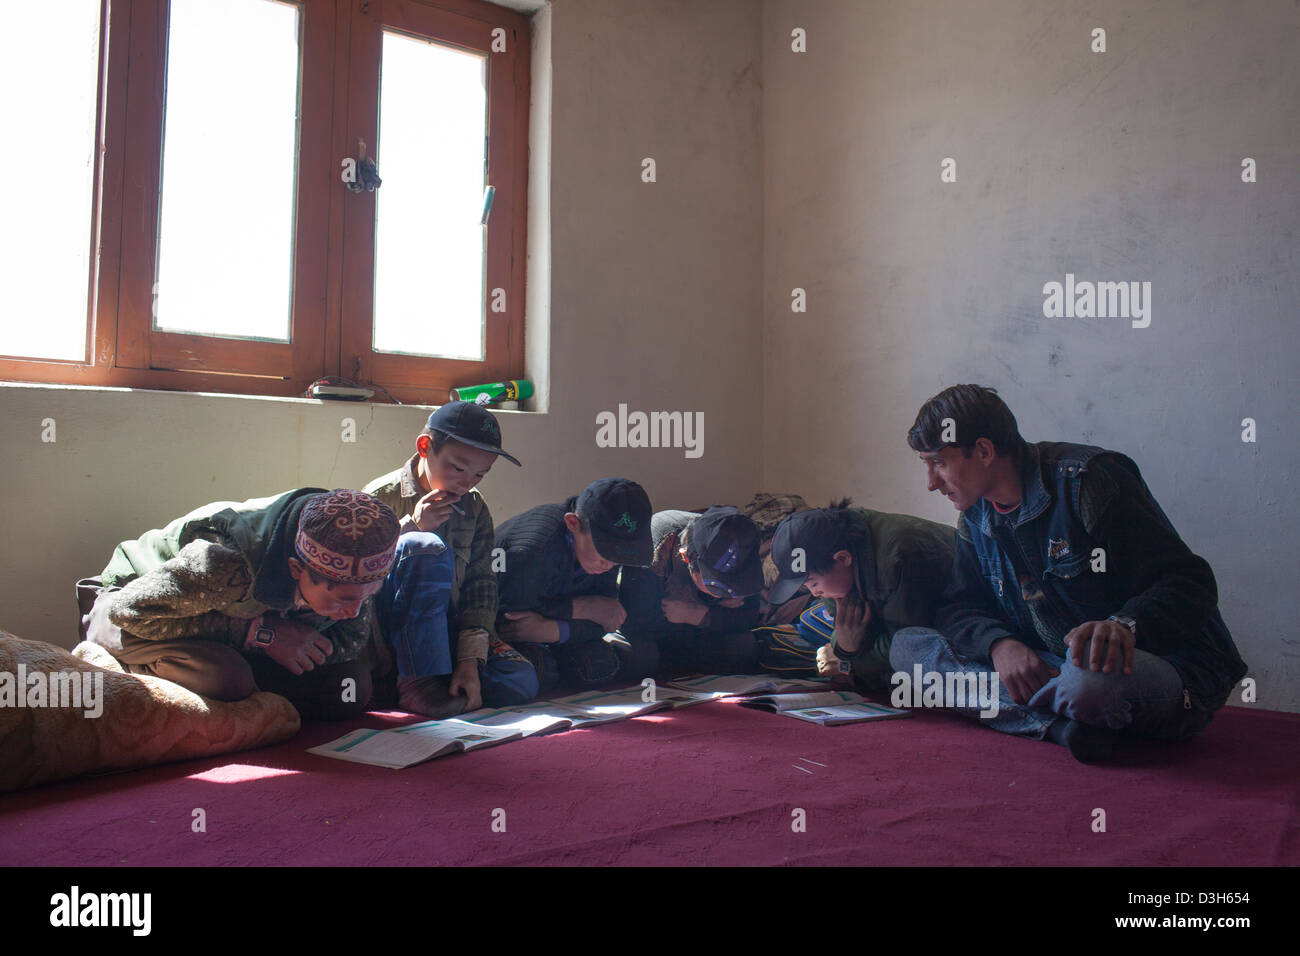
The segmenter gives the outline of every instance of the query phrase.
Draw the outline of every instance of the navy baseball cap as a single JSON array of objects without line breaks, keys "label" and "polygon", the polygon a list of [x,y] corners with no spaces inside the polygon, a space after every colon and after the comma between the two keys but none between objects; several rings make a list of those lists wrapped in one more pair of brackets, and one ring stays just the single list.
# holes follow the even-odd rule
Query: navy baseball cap
[{"label": "navy baseball cap", "polygon": [[629,566],[650,566],[653,554],[651,527],[652,510],[648,496],[640,485],[626,477],[602,478],[587,487],[577,499],[575,510],[586,524],[598,553],[606,560]]},{"label": "navy baseball cap", "polygon": [[501,448],[501,436],[498,422],[491,412],[473,402],[465,401],[456,401],[441,406],[430,415],[426,426],[429,430],[439,432],[469,446],[492,452],[520,467],[520,462]]},{"label": "navy baseball cap", "polygon": [[700,573],[708,591],[716,597],[748,597],[761,591],[764,584],[761,560],[759,556],[760,534],[756,524],[736,508],[728,506],[713,506],[692,521],[687,536],[687,554]]},{"label": "navy baseball cap", "polygon": [[780,575],[769,591],[768,602],[774,605],[785,603],[794,596],[807,578],[809,567],[824,567],[830,563],[842,536],[839,524],[827,509],[800,511],[785,519],[778,527],[772,541],[771,558]]}]

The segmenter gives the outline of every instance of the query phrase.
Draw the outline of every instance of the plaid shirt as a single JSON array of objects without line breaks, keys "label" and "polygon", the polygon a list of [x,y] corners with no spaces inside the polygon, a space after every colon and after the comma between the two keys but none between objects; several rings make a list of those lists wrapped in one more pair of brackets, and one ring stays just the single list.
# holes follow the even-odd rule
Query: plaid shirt
[{"label": "plaid shirt", "polygon": [[[455,571],[449,629],[458,635],[456,655],[460,661],[470,658],[487,659],[489,643],[494,639],[498,604],[498,584],[492,565],[492,553],[495,543],[494,525],[486,502],[476,488],[465,494],[456,504],[466,512],[464,516],[454,513],[435,532],[454,552]],[[420,482],[417,470],[419,455],[414,455],[401,467],[370,482],[363,490],[389,506],[401,519],[403,533],[417,529],[412,516],[415,505],[426,492]]]}]

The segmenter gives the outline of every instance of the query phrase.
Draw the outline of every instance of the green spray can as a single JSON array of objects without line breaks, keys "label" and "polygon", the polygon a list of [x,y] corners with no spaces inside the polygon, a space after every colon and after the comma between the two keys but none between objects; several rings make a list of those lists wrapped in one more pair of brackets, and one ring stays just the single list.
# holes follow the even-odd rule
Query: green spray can
[{"label": "green spray can", "polygon": [[461,387],[452,389],[449,395],[453,401],[470,401],[480,405],[487,405],[502,401],[523,400],[532,397],[534,393],[533,383],[529,380],[512,380],[508,381]]}]

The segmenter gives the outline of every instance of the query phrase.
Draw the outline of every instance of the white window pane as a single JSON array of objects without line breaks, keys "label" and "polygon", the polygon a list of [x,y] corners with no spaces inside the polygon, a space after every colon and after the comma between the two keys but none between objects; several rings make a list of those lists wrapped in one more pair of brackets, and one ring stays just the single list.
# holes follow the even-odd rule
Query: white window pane
[{"label": "white window pane", "polygon": [[0,354],[85,361],[94,160],[100,0],[60,0],[56,17],[45,3],[4,3],[0,31],[0,126],[5,132],[6,187],[0,191]]},{"label": "white window pane", "polygon": [[296,5],[264,0],[172,0],[170,7],[159,248],[154,327],[163,330],[233,337],[288,341],[290,328],[299,62],[299,11]]},{"label": "white window pane", "polygon": [[376,350],[482,361],[483,353],[485,230],[480,221],[485,184],[486,64],[484,56],[386,31],[383,36],[380,112],[381,186],[377,192],[374,340]]}]

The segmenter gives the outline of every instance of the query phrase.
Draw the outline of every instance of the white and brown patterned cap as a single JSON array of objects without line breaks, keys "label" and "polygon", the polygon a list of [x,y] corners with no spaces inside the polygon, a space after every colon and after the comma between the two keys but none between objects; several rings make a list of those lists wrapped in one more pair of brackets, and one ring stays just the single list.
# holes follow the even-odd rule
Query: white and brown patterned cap
[{"label": "white and brown patterned cap", "polygon": [[379,500],[360,491],[342,489],[312,496],[301,511],[295,545],[299,558],[319,575],[336,582],[363,584],[383,579],[391,568],[400,531],[399,521],[394,511]]}]

